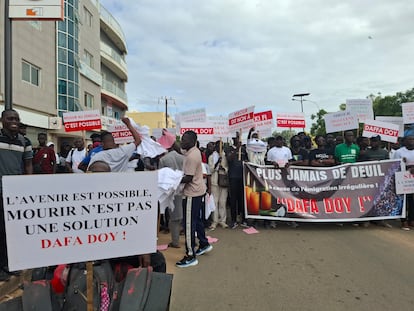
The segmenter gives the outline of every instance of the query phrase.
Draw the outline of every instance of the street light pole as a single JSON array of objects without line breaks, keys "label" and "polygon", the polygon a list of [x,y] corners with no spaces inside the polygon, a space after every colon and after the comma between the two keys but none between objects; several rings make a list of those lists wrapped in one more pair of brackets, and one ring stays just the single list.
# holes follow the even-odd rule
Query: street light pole
[{"label": "street light pole", "polygon": [[13,102],[12,95],[12,53],[12,22],[9,16],[9,0],[5,0],[5,8],[4,13],[5,11],[4,20],[4,57],[5,79],[5,94],[4,92],[5,97],[4,101],[5,105],[5,110],[12,109]]},{"label": "street light pole", "polygon": [[[294,94],[292,100],[296,100],[295,97],[300,97],[301,106],[301,110],[302,114],[304,112],[303,107],[303,98],[304,96],[308,96],[311,94],[309,93],[297,93],[299,94]],[[305,130],[303,127],[303,131]]]}]

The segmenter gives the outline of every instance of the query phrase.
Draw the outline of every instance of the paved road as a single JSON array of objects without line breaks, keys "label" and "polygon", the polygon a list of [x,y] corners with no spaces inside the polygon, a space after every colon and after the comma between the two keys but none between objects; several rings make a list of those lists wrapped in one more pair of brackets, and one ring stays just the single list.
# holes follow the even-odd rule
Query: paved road
[{"label": "paved road", "polygon": [[[389,229],[372,225],[368,228],[356,228],[350,225],[339,227],[332,224],[304,224],[295,230],[282,223],[277,229],[265,230],[259,228],[260,234],[248,235],[240,230],[218,229],[208,234],[219,239],[212,252],[200,257],[198,266],[182,269],[173,269],[174,277],[171,311],[222,310],[379,310],[414,311],[414,230],[407,232],[400,230],[397,222],[392,222],[395,228]],[[181,256],[183,249],[174,254]]]}]

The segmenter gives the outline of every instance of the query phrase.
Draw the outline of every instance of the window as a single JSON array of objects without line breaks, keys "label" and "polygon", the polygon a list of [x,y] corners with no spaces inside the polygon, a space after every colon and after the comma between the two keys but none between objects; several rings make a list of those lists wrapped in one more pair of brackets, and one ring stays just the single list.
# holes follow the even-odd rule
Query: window
[{"label": "window", "polygon": [[118,111],[114,111],[113,115],[115,119],[119,120],[120,118],[120,113]]},{"label": "window", "polygon": [[89,108],[93,108],[94,104],[94,99],[93,95],[89,94],[90,93],[85,92],[84,97],[84,103],[85,107]]},{"label": "window", "polygon": [[86,50],[84,50],[84,61],[89,67],[94,68],[93,57],[93,55]]},{"label": "window", "polygon": [[38,86],[39,86],[40,80],[39,82],[40,74],[40,69],[37,67],[27,62],[23,61],[22,64],[22,80],[27,82],[33,85]]},{"label": "window", "polygon": [[91,12],[85,7],[84,8],[84,24],[90,27],[92,27],[92,20],[93,16]]}]

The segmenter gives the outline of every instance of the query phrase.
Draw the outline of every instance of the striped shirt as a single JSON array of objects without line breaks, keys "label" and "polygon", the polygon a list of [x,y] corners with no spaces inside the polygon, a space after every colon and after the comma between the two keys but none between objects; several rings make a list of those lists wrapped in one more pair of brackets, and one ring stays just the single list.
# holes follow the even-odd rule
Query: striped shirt
[{"label": "striped shirt", "polygon": [[[10,137],[5,134],[3,128],[0,133],[0,179],[6,175],[22,175],[22,162],[27,159],[31,159],[33,157],[32,150],[32,145],[26,145],[24,137],[20,134],[14,137]],[[0,190],[2,193],[2,183],[0,183]]]}]

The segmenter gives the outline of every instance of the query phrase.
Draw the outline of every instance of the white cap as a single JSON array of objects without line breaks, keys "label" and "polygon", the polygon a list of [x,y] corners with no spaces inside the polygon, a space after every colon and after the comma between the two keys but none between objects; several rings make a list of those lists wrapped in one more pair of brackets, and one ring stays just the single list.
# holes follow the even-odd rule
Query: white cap
[{"label": "white cap", "polygon": [[53,142],[49,142],[45,145],[48,147],[52,146],[53,145],[55,144]]}]

